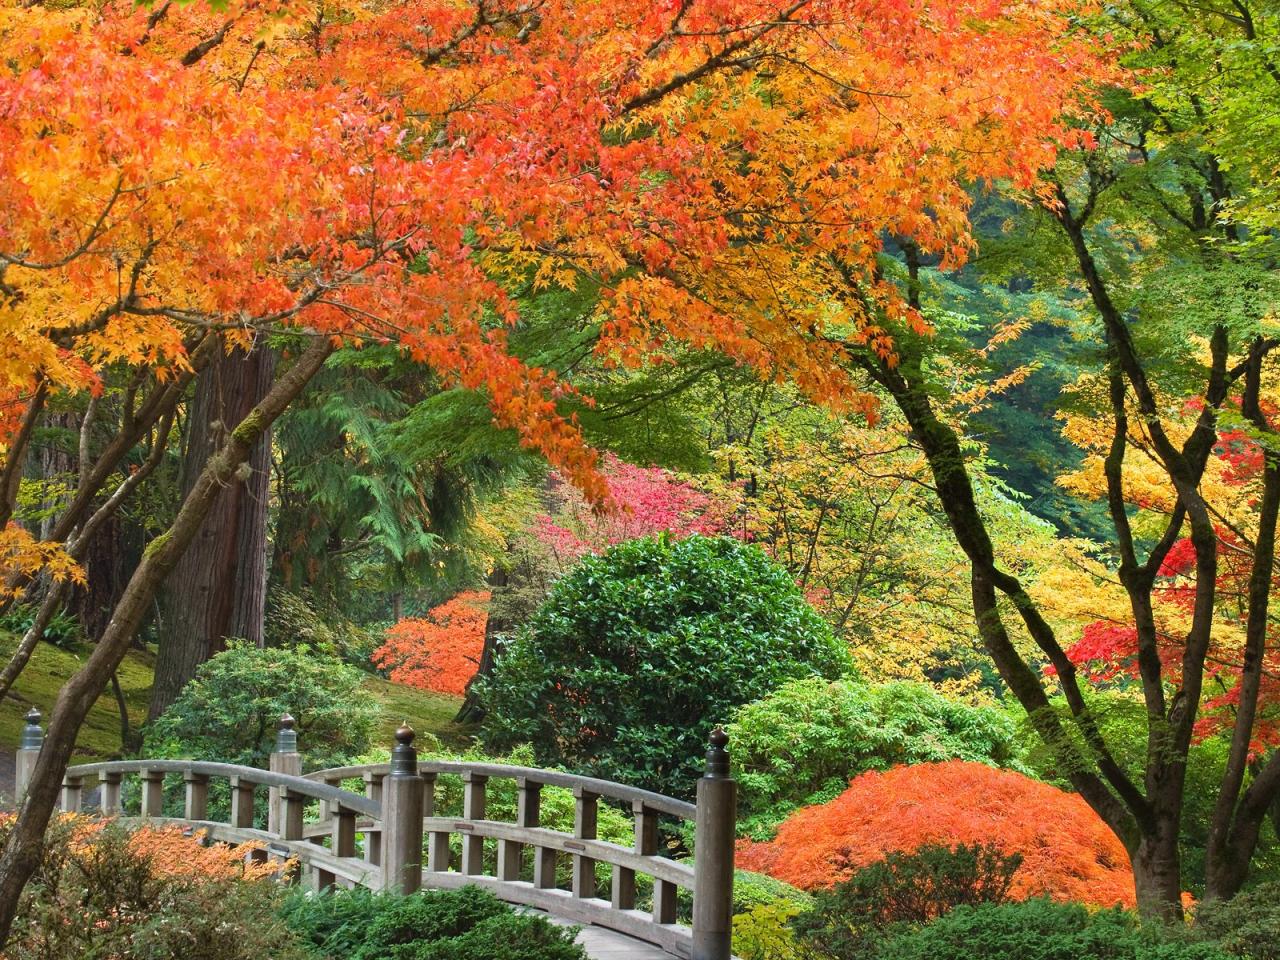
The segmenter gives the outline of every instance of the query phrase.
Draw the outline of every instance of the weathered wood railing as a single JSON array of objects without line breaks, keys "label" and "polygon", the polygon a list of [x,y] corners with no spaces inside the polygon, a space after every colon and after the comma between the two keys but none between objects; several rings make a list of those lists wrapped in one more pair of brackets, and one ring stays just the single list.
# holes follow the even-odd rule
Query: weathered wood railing
[{"label": "weathered wood railing", "polygon": [[[62,809],[81,811],[88,787],[99,785],[98,813],[122,816],[122,783],[126,776],[139,779],[139,816],[206,830],[210,839],[237,844],[257,842],[255,856],[297,861],[301,881],[320,889],[336,884],[411,892],[422,887],[449,888],[478,884],[502,899],[625,933],[692,960],[727,960],[730,956],[736,788],[729,771],[725,734],[714,731],[695,805],[613,782],[540,769],[494,764],[418,760],[410,728],[398,729],[390,763],[323,770],[303,776],[292,718],[283,717],[269,769],[185,760],[117,761],[69,767],[64,780]],[[660,855],[659,819],[664,817],[696,823],[693,865]],[[571,791],[576,802],[573,834],[547,828],[540,817],[543,788],[558,787]],[[629,808],[634,818],[634,844],[625,846],[598,839],[597,820],[601,801]],[[514,822],[488,819],[487,785],[498,778],[514,781],[519,802]],[[29,716],[17,762],[19,798],[39,751],[41,738],[37,714]],[[438,801],[439,777],[452,775],[462,779],[462,816],[446,816]],[[231,802],[229,822],[208,820],[209,783],[217,778],[229,782]],[[186,787],[183,817],[163,817],[165,779],[180,777]],[[693,927],[677,923],[677,890],[693,893]],[[637,910],[640,876],[653,881],[649,910]],[[255,808],[265,787],[267,829],[254,828]],[[608,897],[597,886],[597,864],[608,865]],[[363,782],[363,794],[345,790],[341,784],[354,779]],[[558,865],[569,865],[567,884],[560,886]],[[461,857],[451,856],[456,836]]]}]

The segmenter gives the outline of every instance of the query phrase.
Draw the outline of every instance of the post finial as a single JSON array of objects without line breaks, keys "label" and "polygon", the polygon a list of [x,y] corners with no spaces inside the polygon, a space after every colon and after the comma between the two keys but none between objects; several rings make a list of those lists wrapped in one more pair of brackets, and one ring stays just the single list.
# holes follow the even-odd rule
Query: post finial
[{"label": "post finial", "polygon": [[40,725],[42,716],[39,710],[33,706],[25,716],[26,724],[22,731],[20,749],[27,750],[38,750],[42,747],[43,739],[43,731]]},{"label": "post finial", "polygon": [[295,729],[296,720],[286,711],[279,719],[275,753],[297,753],[298,737]]},{"label": "post finial", "polygon": [[706,760],[705,777],[716,779],[728,778],[730,774],[730,765],[728,753],[726,749],[729,739],[722,727],[717,725],[709,735],[709,748],[706,754]]},{"label": "post finial", "polygon": [[417,776],[419,772],[418,768],[417,753],[413,745],[416,734],[405,720],[395,732],[396,745],[391,752],[391,768],[389,773],[393,776],[398,775]]}]

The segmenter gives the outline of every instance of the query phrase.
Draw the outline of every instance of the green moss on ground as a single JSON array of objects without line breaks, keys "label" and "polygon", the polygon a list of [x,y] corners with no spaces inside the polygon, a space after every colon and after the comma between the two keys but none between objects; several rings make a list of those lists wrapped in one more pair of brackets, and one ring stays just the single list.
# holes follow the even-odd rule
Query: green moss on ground
[{"label": "green moss on ground", "polygon": [[[89,645],[79,645],[67,650],[43,642],[35,650],[29,663],[6,698],[0,704],[0,747],[11,750],[17,746],[26,713],[33,704],[48,716],[63,682],[79,668],[92,650]],[[80,732],[75,758],[79,762],[90,762],[119,756],[121,747],[120,713],[109,685],[90,712]],[[149,651],[129,651],[118,673],[131,722],[135,729],[145,721],[154,667],[154,654]],[[0,654],[6,662],[17,645],[18,637],[0,631]]]},{"label": "green moss on ground", "polygon": [[[67,650],[42,642],[11,692],[0,704],[0,752],[16,749],[26,714],[33,704],[47,716],[63,682],[79,668],[92,648],[86,644]],[[393,729],[406,719],[416,731],[433,734],[449,747],[463,747],[469,740],[465,730],[452,722],[462,701],[454,697],[422,691],[370,676],[363,687],[380,702],[389,746]],[[91,710],[79,735],[75,761],[89,762],[118,757],[121,753],[120,715],[109,685]],[[118,672],[133,729],[145,722],[155,658],[152,651],[132,650]],[[0,662],[6,661],[17,645],[18,637],[0,631]]]},{"label": "green moss on ground", "polygon": [[429,733],[437,737],[444,746],[459,749],[469,744],[471,739],[466,728],[453,723],[461,704],[461,699],[453,696],[424,691],[375,677],[368,677],[362,686],[380,701],[383,715],[378,729],[387,731],[387,748],[391,746],[391,733],[405,720],[418,733]]}]

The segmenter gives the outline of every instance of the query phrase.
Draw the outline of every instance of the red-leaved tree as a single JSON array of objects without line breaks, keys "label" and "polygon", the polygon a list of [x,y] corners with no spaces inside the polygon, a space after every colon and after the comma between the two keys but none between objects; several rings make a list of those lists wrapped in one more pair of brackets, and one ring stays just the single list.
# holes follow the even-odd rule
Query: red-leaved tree
[{"label": "red-leaved tree", "polygon": [[832,885],[851,870],[870,864],[895,851],[909,853],[926,844],[995,844],[1008,854],[1017,853],[1023,857],[1010,892],[1018,900],[1041,895],[1103,906],[1135,904],[1134,880],[1124,846],[1081,798],[1017,773],[972,762],[949,762],[898,766],[884,772],[870,771],[855,778],[843,794],[826,804],[802,808],[785,821],[774,840],[764,843],[742,842],[736,861],[740,868],[759,871],[806,889]]},{"label": "red-leaved tree", "polygon": [[374,665],[387,670],[392,681],[444,694],[462,696],[478,667],[484,642],[489,591],[465,591],[432,609],[424,618],[405,618],[387,629],[384,643],[373,652],[371,659]]}]

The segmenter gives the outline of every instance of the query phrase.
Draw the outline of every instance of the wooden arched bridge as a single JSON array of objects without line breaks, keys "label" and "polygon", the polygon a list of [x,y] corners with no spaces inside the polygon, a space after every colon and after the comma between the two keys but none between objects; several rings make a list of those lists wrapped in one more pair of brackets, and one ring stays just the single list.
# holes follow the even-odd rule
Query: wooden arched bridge
[{"label": "wooden arched bridge", "polygon": [[[294,722],[283,716],[269,769],[193,760],[127,760],[74,766],[65,772],[61,809],[122,817],[125,778],[136,778],[139,817],[204,831],[210,840],[252,845],[250,857],[296,862],[296,880],[318,890],[336,885],[398,891],[479,885],[506,902],[544,910],[555,917],[614,932],[687,960],[730,960],[736,796],[722,731],[713,733],[696,805],[622,784],[555,771],[497,764],[419,760],[409,727],[398,729],[390,763],[328,769],[302,775]],[[597,817],[601,801],[630,810],[634,820],[634,843],[628,847],[598,839]],[[576,805],[572,834],[545,827],[540,815],[544,787],[571,790]],[[659,825],[663,819],[695,823],[693,863],[662,855]],[[17,756],[16,784],[19,803],[42,744],[39,715],[32,711]],[[515,781],[519,805],[514,822],[488,819],[487,784],[500,778]],[[462,782],[461,816],[439,810],[440,777],[457,776]],[[230,816],[226,821],[209,819],[209,787],[218,780],[230,785]],[[165,785],[184,785],[185,801],[182,817],[164,816]],[[692,925],[678,922],[678,890],[692,894]],[[609,883],[598,883],[597,864],[608,865]],[[361,793],[343,788],[353,780],[364,784]],[[265,803],[266,829],[254,822]],[[601,955],[627,957],[626,949],[616,948]],[[642,886],[646,909],[638,909]],[[96,804],[87,803],[96,786]]]}]

